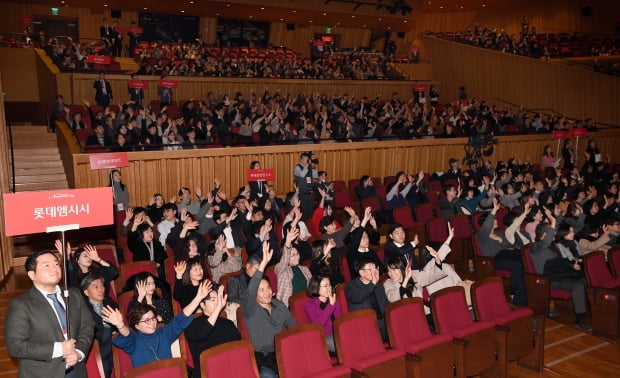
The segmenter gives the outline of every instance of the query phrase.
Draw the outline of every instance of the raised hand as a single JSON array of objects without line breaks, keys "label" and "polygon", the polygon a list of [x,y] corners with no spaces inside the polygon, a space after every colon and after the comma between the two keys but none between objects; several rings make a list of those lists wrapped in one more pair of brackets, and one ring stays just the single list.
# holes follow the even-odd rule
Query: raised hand
[{"label": "raised hand", "polygon": [[142,302],[142,300],[146,297],[147,293],[147,280],[141,280],[136,282],[136,289],[138,293],[138,299],[137,297],[138,302]]},{"label": "raised hand", "polygon": [[119,329],[124,328],[124,318],[118,309],[114,309],[109,306],[105,306],[102,310],[102,319],[106,322],[114,326]]},{"label": "raised hand", "polygon": [[[130,207],[125,210],[126,216],[125,218],[128,220],[130,220],[133,216],[133,208]],[[149,205],[152,205],[154,202],[154,196],[152,199],[152,203],[149,203]]]},{"label": "raised hand", "polygon": [[441,264],[441,260],[439,255],[437,251],[431,247],[427,245],[426,248],[430,254],[435,260],[437,264]]},{"label": "raised hand", "polygon": [[174,268],[177,280],[178,279],[182,279],[182,278],[187,266],[187,262],[185,261],[179,261],[181,262],[177,262],[174,266]]},{"label": "raised hand", "polygon": [[211,281],[209,280],[205,280],[203,281],[202,281],[198,288],[197,295],[196,293],[196,298],[198,298],[201,300],[207,297],[211,291],[213,285]]},{"label": "raised hand", "polygon": [[226,236],[225,238],[224,234],[220,234],[215,243],[215,250],[218,251],[226,250]]},{"label": "raised hand", "polygon": [[297,239],[299,235],[299,230],[296,228],[291,228],[287,234],[286,239],[286,245],[290,246],[292,242],[293,241]]},{"label": "raised hand", "polygon": [[195,188],[195,194],[197,197],[201,197],[202,195],[202,191],[200,187],[196,187],[198,188]]},{"label": "raised hand", "polygon": [[99,263],[101,260],[101,259],[98,254],[96,247],[95,247],[91,245],[86,245],[84,248],[85,251],[88,257],[90,257],[92,261]]}]

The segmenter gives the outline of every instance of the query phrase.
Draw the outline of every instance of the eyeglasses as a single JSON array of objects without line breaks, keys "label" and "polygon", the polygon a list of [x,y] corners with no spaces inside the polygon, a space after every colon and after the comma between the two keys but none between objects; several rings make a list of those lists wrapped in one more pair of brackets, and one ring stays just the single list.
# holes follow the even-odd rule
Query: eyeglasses
[{"label": "eyeglasses", "polygon": [[146,323],[157,322],[157,318],[155,317],[150,317],[152,318],[143,319],[145,320],[140,320],[140,323]]}]

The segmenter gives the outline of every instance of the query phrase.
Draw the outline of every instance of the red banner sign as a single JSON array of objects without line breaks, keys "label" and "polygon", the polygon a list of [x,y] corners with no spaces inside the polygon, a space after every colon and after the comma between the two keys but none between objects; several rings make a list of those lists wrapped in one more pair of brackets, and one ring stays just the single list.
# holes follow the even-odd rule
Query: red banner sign
[{"label": "red banner sign", "polygon": [[569,134],[572,137],[586,137],[587,135],[587,129],[585,128],[571,128]]},{"label": "red banner sign", "polygon": [[34,19],[32,15],[27,15],[29,16],[24,16],[19,19],[20,24],[24,25],[33,23]]},{"label": "red banner sign", "polygon": [[247,172],[247,182],[263,180],[266,181],[273,181],[275,178],[275,171],[272,167],[267,169],[248,169]]},{"label": "red banner sign", "polygon": [[140,89],[148,89],[148,82],[143,80],[129,80],[129,85],[128,83],[129,88]]},{"label": "red banner sign", "polygon": [[105,169],[125,167],[129,166],[128,160],[128,156],[126,152],[120,152],[118,153],[92,154],[89,157],[90,162],[91,170]]},{"label": "red banner sign", "polygon": [[413,87],[413,91],[416,92],[426,92],[428,88],[428,86],[426,85],[414,85]]},{"label": "red banner sign", "polygon": [[120,28],[122,27],[117,26],[114,28],[116,32],[120,34],[124,34],[124,29]]},{"label": "red banner sign", "polygon": [[109,64],[111,63],[111,59],[109,56],[101,55],[88,55],[87,60],[88,63],[103,64]]},{"label": "red banner sign", "polygon": [[143,32],[143,28],[139,27],[133,27],[129,26],[127,30],[129,33],[142,34]]},{"label": "red banner sign", "polygon": [[159,79],[158,84],[160,87],[173,88],[178,88],[178,81],[174,80],[160,80]]},{"label": "red banner sign", "polygon": [[46,232],[48,227],[68,225],[77,225],[81,228],[113,224],[113,196],[111,187],[98,188],[12,193],[3,194],[4,203],[5,225],[6,236],[11,236]]},{"label": "red banner sign", "polygon": [[568,132],[564,130],[554,130],[553,133],[553,139],[556,140],[563,140],[567,139],[568,136]]}]

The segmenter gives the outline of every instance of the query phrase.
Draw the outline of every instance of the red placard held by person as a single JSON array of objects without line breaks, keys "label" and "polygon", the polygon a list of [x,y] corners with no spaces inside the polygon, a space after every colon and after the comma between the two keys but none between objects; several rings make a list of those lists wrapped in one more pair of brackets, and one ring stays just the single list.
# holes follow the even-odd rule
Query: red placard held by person
[{"label": "red placard held by person", "polygon": [[275,178],[275,170],[272,168],[269,168],[265,169],[248,169],[247,172],[247,182],[263,180],[266,181],[273,181]]},{"label": "red placard held by person", "polygon": [[113,224],[113,196],[111,186],[101,188],[75,189],[31,192],[9,193],[3,194],[4,203],[5,229],[6,236],[11,236],[46,232],[48,228],[67,225],[76,225],[80,228]]},{"label": "red placard held by person", "polygon": [[129,80],[129,85],[128,83],[129,88],[136,89],[148,89],[148,82],[143,80]]},{"label": "red placard held by person", "polygon": [[413,87],[413,91],[416,92],[426,92],[428,87],[427,85],[414,85]]},{"label": "red placard held by person", "polygon": [[572,137],[586,137],[587,135],[587,129],[585,128],[571,128],[569,134]]},{"label": "red placard held by person", "polygon": [[553,133],[553,139],[556,140],[563,140],[567,139],[568,136],[568,132],[564,130],[554,130]]},{"label": "red placard held by person", "polygon": [[28,16],[24,16],[19,19],[20,24],[25,25],[33,23],[34,19],[35,18],[31,15],[26,15]]},{"label": "red placard held by person", "polygon": [[143,28],[139,27],[133,27],[131,26],[127,28],[127,32],[137,34],[142,34],[143,32]]},{"label": "red placard held by person", "polygon": [[166,80],[161,79],[158,81],[158,85],[161,87],[170,88],[178,88],[178,81],[174,80],[170,80],[166,79]]},{"label": "red placard held by person", "polygon": [[90,54],[92,55],[88,55],[87,60],[88,63],[101,64],[110,64],[112,59],[108,56],[102,55],[94,55]]},{"label": "red placard held by person", "polygon": [[91,170],[118,168],[125,167],[129,166],[128,158],[128,154],[125,152],[120,152],[118,153],[90,154],[89,158],[90,162]]}]

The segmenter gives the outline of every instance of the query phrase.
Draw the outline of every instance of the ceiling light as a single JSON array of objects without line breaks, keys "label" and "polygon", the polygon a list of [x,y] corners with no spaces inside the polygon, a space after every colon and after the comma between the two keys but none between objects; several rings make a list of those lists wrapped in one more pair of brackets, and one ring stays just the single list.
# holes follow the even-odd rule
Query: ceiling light
[{"label": "ceiling light", "polygon": [[460,8],[461,10],[465,8],[463,7],[462,5]]},{"label": "ceiling light", "polygon": [[382,18],[380,17],[379,16],[378,21],[382,21]]},{"label": "ceiling light", "polygon": [[229,3],[225,5],[228,7],[231,7],[231,4]]},{"label": "ceiling light", "polygon": [[108,7],[108,4],[104,4],[104,7]]},{"label": "ceiling light", "polygon": [[405,23],[409,22],[407,20],[403,20],[404,24]]},{"label": "ceiling light", "polygon": [[353,15],[350,17],[354,18],[357,16]]},{"label": "ceiling light", "polygon": [[312,23],[314,21],[310,20],[309,23]]},{"label": "ceiling light", "polygon": [[486,4],[482,4],[482,7],[486,7]]},{"label": "ceiling light", "polygon": [[263,10],[266,8],[262,7],[259,9]]},{"label": "ceiling light", "polygon": [[440,6],[440,9],[443,9],[443,6]]},{"label": "ceiling light", "polygon": [[145,7],[142,9],[146,10],[149,8]]},{"label": "ceiling light", "polygon": [[186,11],[182,10],[181,9],[181,13],[184,13]]},{"label": "ceiling light", "polygon": [[280,21],[284,21],[284,18],[280,18]]},{"label": "ceiling light", "polygon": [[295,13],[298,11],[294,10],[291,12]]},{"label": "ceiling light", "polygon": [[64,4],[65,4],[65,1],[64,0],[59,3]]},{"label": "ceiling light", "polygon": [[190,1],[190,4],[194,4],[194,1]]},{"label": "ceiling light", "polygon": [[325,16],[328,14],[324,12],[322,15]]}]

